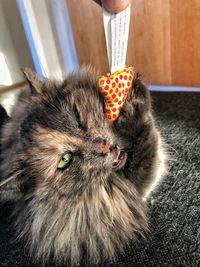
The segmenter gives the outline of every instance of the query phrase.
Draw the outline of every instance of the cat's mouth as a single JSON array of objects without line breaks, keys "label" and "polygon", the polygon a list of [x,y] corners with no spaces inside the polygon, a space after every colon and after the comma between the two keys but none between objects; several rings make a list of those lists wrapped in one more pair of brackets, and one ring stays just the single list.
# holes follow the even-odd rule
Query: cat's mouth
[{"label": "cat's mouth", "polygon": [[116,170],[118,170],[122,168],[125,164],[126,162],[127,156],[125,152],[121,150],[120,149],[118,146],[114,146],[116,147],[112,149],[111,153],[112,153],[114,158],[113,161],[112,168]]}]

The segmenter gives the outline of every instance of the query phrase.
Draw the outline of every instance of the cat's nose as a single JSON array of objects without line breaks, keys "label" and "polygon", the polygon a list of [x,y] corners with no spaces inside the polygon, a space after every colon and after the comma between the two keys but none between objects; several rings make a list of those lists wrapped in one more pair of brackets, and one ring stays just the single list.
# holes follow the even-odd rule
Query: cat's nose
[{"label": "cat's nose", "polygon": [[116,156],[117,157],[118,157],[120,152],[120,148],[116,145],[111,145],[107,143],[105,144],[101,147],[101,152],[104,154],[106,154],[110,152]]},{"label": "cat's nose", "polygon": [[104,154],[106,154],[110,152],[112,146],[110,144],[106,144],[101,147],[101,152]]}]

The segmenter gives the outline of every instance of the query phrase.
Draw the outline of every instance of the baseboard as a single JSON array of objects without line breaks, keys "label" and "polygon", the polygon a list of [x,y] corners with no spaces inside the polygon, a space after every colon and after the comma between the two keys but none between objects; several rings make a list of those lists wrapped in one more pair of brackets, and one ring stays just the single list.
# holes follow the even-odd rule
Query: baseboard
[{"label": "baseboard", "polygon": [[6,93],[13,90],[19,89],[21,87],[26,86],[24,85],[29,84],[25,81],[21,81],[23,82],[16,83],[12,85],[3,87],[0,87],[0,95],[2,93]]}]

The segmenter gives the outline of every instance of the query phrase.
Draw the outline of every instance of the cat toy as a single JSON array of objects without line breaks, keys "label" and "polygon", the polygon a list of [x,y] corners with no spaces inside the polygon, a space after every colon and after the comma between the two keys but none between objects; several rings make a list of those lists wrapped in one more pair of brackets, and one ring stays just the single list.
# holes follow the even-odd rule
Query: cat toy
[{"label": "cat toy", "polygon": [[104,94],[106,102],[106,107],[105,109],[108,121],[112,123],[114,121],[119,117],[120,111],[124,104],[130,89],[131,88],[134,75],[134,71],[133,67],[126,67],[122,70],[116,72],[112,74],[108,73],[99,78],[99,90]]},{"label": "cat toy", "polygon": [[130,18],[130,6],[121,12],[116,14],[112,14],[107,11],[103,8],[103,14],[104,28],[106,40],[107,51],[110,69],[110,73],[108,73],[100,77],[98,83],[99,90],[102,92],[105,98],[105,110],[108,121],[112,124],[119,116],[121,110],[125,102],[133,82],[134,76],[134,68],[131,66],[125,66],[127,47],[129,30]]}]

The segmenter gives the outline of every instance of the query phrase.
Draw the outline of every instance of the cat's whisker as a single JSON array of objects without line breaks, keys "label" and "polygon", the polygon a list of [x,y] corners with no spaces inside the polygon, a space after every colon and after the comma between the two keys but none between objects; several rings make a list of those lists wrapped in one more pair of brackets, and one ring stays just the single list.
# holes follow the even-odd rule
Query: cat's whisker
[{"label": "cat's whisker", "polygon": [[11,181],[16,179],[16,176],[12,176],[8,178],[1,182],[0,183],[0,187],[1,187],[7,184]]},{"label": "cat's whisker", "polygon": [[166,143],[165,146],[169,148],[175,152],[176,154],[176,155],[180,156],[180,155],[176,149],[170,145]]}]

